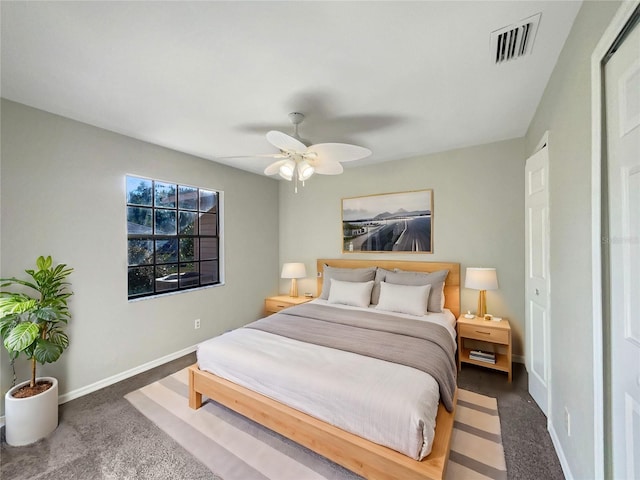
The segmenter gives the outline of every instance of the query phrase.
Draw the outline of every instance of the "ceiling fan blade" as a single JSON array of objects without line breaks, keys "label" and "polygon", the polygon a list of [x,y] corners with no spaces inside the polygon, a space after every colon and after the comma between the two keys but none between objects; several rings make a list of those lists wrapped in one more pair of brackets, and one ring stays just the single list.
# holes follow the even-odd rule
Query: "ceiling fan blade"
[{"label": "ceiling fan blade", "polygon": [[267,133],[266,137],[269,142],[270,143],[281,150],[288,151],[299,152],[301,153],[308,149],[304,144],[295,138],[283,133],[278,131],[272,130]]},{"label": "ceiling fan blade", "polygon": [[354,145],[339,143],[324,143],[310,146],[306,149],[308,153],[315,152],[318,160],[327,160],[335,162],[348,162],[368,157],[373,152],[366,148]]},{"label": "ceiling fan blade", "polygon": [[343,166],[337,162],[324,160],[324,161],[313,160],[309,160],[309,163],[314,167],[315,173],[325,175],[338,175],[343,173]]},{"label": "ceiling fan blade", "polygon": [[219,159],[232,159],[255,158],[286,158],[286,155],[285,155],[281,153],[278,153],[274,154],[264,154],[248,155],[232,156],[216,157]]},{"label": "ceiling fan blade", "polygon": [[284,164],[287,160],[288,159],[283,159],[285,160],[280,160],[273,163],[266,167],[264,171],[264,174],[270,176],[268,175],[273,175],[279,172],[280,166]]}]

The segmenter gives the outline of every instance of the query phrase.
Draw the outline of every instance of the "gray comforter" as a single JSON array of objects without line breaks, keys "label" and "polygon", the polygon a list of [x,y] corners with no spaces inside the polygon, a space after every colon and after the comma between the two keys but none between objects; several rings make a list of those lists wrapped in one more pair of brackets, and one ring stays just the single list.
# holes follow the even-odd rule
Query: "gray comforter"
[{"label": "gray comforter", "polygon": [[455,347],[447,330],[442,326],[423,321],[406,319],[391,315],[377,314],[373,315],[364,311],[336,309],[328,306],[311,304],[306,304],[290,308],[245,326],[305,342],[355,353],[415,368],[431,375],[438,382],[441,401],[449,412],[453,410],[453,397],[456,385]]}]

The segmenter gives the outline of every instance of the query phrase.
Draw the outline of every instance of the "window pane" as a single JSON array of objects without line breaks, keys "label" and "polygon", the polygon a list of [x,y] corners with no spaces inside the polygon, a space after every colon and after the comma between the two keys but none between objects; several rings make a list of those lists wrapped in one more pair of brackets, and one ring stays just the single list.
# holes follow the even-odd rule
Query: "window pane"
[{"label": "window pane", "polygon": [[183,186],[179,186],[178,195],[178,208],[182,209],[191,210],[197,210],[198,202],[198,189],[194,187]]},{"label": "window pane", "polygon": [[200,206],[199,210],[202,212],[206,212],[211,211],[215,212],[215,210],[217,203],[216,192],[200,189]]},{"label": "window pane", "polygon": [[165,183],[156,181],[155,184],[155,207],[163,207],[176,208],[176,185],[174,184]]},{"label": "window pane", "polygon": [[197,256],[198,254],[198,238],[180,238],[180,261],[189,261],[198,260]]},{"label": "window pane", "polygon": [[134,267],[128,269],[128,295],[130,296],[153,293],[153,267]]},{"label": "window pane", "polygon": [[175,239],[156,240],[156,263],[173,263],[178,261],[177,253],[177,249],[178,241],[174,238]]},{"label": "window pane", "polygon": [[127,234],[152,234],[152,208],[134,207],[127,207]]},{"label": "window pane", "polygon": [[189,212],[179,211],[179,235],[198,235],[197,223],[198,215],[194,212]]},{"label": "window pane", "polygon": [[200,213],[200,235],[217,235],[217,214],[212,214]]},{"label": "window pane", "polygon": [[202,285],[212,284],[218,282],[218,261],[204,261],[200,263],[200,281]]},{"label": "window pane", "polygon": [[156,235],[176,235],[176,211],[160,209],[155,209],[155,231]]},{"label": "window pane", "polygon": [[205,260],[218,259],[218,242],[217,238],[200,238],[200,259]]},{"label": "window pane", "polygon": [[218,208],[219,192],[191,186],[153,180],[135,176],[126,176],[128,281],[129,298],[137,298],[213,284],[220,282]]},{"label": "window pane", "polygon": [[170,290],[174,290],[178,288],[178,264],[172,264],[170,265],[164,265],[156,267],[156,277],[155,282],[156,292],[160,292]]},{"label": "window pane", "polygon": [[128,265],[134,265],[149,264],[153,262],[153,240],[132,239],[128,239]]},{"label": "window pane", "polygon": [[131,204],[147,206],[152,206],[152,181],[147,179],[136,177],[127,176],[126,179],[127,199],[127,203]]},{"label": "window pane", "polygon": [[199,263],[186,263],[184,264],[180,264],[179,284],[181,288],[186,287],[199,285]]}]

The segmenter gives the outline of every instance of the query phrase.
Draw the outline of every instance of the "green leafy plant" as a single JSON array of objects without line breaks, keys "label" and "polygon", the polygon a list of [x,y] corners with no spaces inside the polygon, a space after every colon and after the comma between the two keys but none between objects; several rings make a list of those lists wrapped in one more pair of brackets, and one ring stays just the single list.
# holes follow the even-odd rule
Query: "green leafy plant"
[{"label": "green leafy plant", "polygon": [[36,261],[37,270],[25,270],[32,280],[22,280],[15,278],[0,279],[0,288],[15,286],[27,287],[38,294],[32,297],[28,293],[0,291],[0,336],[12,362],[23,352],[31,362],[31,376],[30,387],[36,387],[36,363],[44,364],[57,361],[69,344],[69,339],[63,329],[70,317],[67,301],[72,294],[68,289],[69,284],[65,279],[74,271],[65,264],[60,264],[54,267],[51,256],[40,256]]}]

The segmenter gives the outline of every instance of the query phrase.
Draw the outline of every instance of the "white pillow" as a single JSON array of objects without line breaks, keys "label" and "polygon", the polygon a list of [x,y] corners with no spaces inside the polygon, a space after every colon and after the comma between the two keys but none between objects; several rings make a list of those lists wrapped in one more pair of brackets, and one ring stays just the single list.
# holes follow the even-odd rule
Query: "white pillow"
[{"label": "white pillow", "polygon": [[368,307],[371,299],[371,292],[374,282],[373,280],[365,282],[354,282],[342,281],[331,278],[330,281],[330,287],[328,299],[328,303],[341,304],[362,307]]},{"label": "white pillow", "polygon": [[388,283],[384,281],[380,283],[380,296],[378,304],[375,308],[381,310],[403,313],[420,316],[424,316],[427,312],[429,296],[431,285],[414,286],[400,285]]},{"label": "white pillow", "polygon": [[401,285],[409,285],[414,286],[432,284],[432,289],[430,295],[428,311],[438,313],[442,312],[442,306],[444,301],[443,294],[443,288],[449,272],[447,269],[430,273],[426,273],[410,271],[404,271],[396,269],[392,272],[388,272],[384,280],[389,283]]}]

